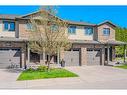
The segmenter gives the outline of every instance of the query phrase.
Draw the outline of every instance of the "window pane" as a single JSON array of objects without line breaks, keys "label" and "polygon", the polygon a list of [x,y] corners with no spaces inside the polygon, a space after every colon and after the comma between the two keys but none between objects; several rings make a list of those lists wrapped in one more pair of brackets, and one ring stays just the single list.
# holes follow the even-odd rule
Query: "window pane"
[{"label": "window pane", "polygon": [[26,26],[28,30],[31,30],[32,28],[32,24],[31,23],[27,23]]},{"label": "window pane", "polygon": [[103,30],[103,34],[106,35],[110,35],[110,29],[108,28],[104,28]]},{"label": "window pane", "polygon": [[12,31],[15,31],[15,23],[14,22],[10,22],[10,29],[8,30]]},{"label": "window pane", "polygon": [[68,29],[68,33],[71,34],[75,34],[76,32],[76,26],[70,26]]},{"label": "window pane", "polygon": [[85,28],[85,35],[92,35],[93,33],[93,28]]},{"label": "window pane", "polygon": [[51,28],[52,33],[53,32],[57,32],[58,30],[58,26],[56,25],[52,25]]},{"label": "window pane", "polygon": [[6,21],[2,22],[4,23],[4,30],[8,30],[8,22]]}]

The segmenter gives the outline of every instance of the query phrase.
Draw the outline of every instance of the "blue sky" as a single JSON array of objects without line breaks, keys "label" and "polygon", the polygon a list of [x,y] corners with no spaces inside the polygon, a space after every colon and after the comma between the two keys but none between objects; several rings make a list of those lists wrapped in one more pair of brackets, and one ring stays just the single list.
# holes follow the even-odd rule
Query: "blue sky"
[{"label": "blue sky", "polygon": [[[58,6],[58,16],[62,18],[63,19],[76,21],[80,21],[80,20],[93,23],[96,24],[97,24],[106,20],[110,20],[111,21],[115,24],[122,27],[127,27],[127,6]],[[41,7],[39,6],[0,6],[0,14],[12,14],[23,15],[28,13],[33,12],[39,9]]]}]

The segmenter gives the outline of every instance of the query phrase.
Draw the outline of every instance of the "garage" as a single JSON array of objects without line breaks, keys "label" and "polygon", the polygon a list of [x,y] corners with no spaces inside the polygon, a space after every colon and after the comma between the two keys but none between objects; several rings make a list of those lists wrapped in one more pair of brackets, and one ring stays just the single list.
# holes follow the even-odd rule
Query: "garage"
[{"label": "garage", "polygon": [[100,65],[101,63],[101,50],[100,49],[96,49],[88,48],[87,51],[87,65]]},{"label": "garage", "polygon": [[16,48],[0,48],[0,69],[4,69],[10,66],[12,64],[21,66],[20,65],[20,58],[21,54],[20,49]]},{"label": "garage", "polygon": [[79,57],[80,59],[79,52],[81,51],[77,50],[72,50],[70,51],[65,51],[64,59],[65,61],[65,66],[79,66],[80,64],[80,62]]}]

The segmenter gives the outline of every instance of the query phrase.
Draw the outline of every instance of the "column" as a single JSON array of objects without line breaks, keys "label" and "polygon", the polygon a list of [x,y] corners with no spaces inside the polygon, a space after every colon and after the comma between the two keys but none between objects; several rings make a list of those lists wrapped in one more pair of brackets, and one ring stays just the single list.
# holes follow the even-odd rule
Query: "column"
[{"label": "column", "polygon": [[57,55],[57,63],[59,67],[60,61],[60,50],[58,50]]},{"label": "column", "polygon": [[21,55],[21,61],[22,65],[21,63],[21,69],[23,66],[25,70],[26,68],[26,56],[24,55],[26,55],[24,50],[22,50]]},{"label": "column", "polygon": [[107,45],[107,65],[109,62],[109,56],[110,52],[109,49],[109,45]]},{"label": "column", "polygon": [[115,55],[116,57],[115,52],[115,46],[112,46],[112,61],[116,60],[115,59]]},{"label": "column", "polygon": [[27,63],[30,63],[30,48],[28,46],[27,51]]},{"label": "column", "polygon": [[102,53],[102,55],[101,62],[102,60],[101,65],[104,66],[105,64],[105,46],[103,46],[101,51]]},{"label": "column", "polygon": [[87,48],[83,47],[81,47],[81,56],[80,61],[81,59],[81,65],[87,65]]},{"label": "column", "polygon": [[43,61],[45,65],[45,49],[43,52]]},{"label": "column", "polygon": [[45,64],[45,52],[43,50],[43,54],[40,54],[40,62],[41,64]]}]

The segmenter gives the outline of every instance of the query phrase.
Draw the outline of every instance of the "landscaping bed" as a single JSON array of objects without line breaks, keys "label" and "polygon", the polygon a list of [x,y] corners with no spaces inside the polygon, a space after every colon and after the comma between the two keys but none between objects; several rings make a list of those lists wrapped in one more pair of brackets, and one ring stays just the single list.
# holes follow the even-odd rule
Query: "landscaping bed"
[{"label": "landscaping bed", "polygon": [[127,69],[127,64],[125,64],[118,66],[113,66],[115,67],[125,69]]},{"label": "landscaping bed", "polygon": [[21,73],[17,80],[29,80],[42,79],[53,78],[57,78],[72,77],[78,77],[78,75],[71,72],[65,69],[61,68],[51,68],[50,71],[47,71],[45,67],[41,67],[37,68],[35,71],[35,69],[31,69],[31,68],[26,70]]}]

